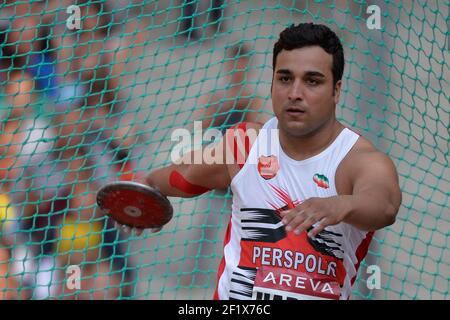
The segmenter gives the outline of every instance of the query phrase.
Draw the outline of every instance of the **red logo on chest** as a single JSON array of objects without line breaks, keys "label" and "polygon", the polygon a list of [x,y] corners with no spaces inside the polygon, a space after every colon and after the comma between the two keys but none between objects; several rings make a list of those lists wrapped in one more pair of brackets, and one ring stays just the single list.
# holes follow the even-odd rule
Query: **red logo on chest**
[{"label": "red logo on chest", "polygon": [[261,176],[262,177],[266,180],[268,180],[274,178],[279,170],[280,169],[278,160],[276,156],[274,155],[270,155],[272,156],[260,156],[258,160],[258,171]]}]

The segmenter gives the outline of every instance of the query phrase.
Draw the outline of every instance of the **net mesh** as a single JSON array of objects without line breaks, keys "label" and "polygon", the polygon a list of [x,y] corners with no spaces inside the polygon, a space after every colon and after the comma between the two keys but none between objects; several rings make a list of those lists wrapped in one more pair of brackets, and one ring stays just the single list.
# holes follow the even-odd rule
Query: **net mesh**
[{"label": "net mesh", "polygon": [[[221,129],[242,120],[263,120],[272,115],[270,95],[272,47],[282,29],[293,23],[312,21],[325,24],[337,32],[343,43],[346,57],[342,97],[337,110],[340,121],[359,131],[393,159],[398,170],[403,202],[395,224],[377,233],[361,266],[353,294],[354,299],[447,299],[449,290],[449,248],[448,172],[449,128],[448,2],[444,1],[308,1],[267,0],[261,1],[83,1],[47,0],[43,1],[2,1],[0,12],[1,65],[0,204],[0,298],[41,299],[210,299],[214,290],[224,235],[230,212],[231,194],[229,190],[217,190],[194,199],[171,198],[175,214],[171,222],[158,234],[144,233],[142,237],[129,236],[115,229],[113,222],[100,213],[95,203],[95,191],[106,182],[136,179],[154,169],[170,163],[170,153],[174,145],[171,135],[175,128],[191,128],[193,120],[206,120],[209,126]],[[369,265],[377,265],[381,271],[381,289],[368,289]],[[366,11],[374,3],[380,11],[380,29],[374,29],[373,11]]]}]

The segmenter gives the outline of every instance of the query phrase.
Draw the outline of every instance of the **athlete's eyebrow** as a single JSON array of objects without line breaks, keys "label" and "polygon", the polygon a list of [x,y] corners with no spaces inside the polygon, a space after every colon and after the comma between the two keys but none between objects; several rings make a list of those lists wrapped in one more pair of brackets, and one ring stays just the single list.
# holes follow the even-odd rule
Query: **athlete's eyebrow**
[{"label": "athlete's eyebrow", "polygon": [[325,78],[326,76],[320,72],[316,71],[307,71],[304,76],[307,77],[316,77]]},{"label": "athlete's eyebrow", "polygon": [[[304,77],[313,77],[326,78],[326,76],[322,73],[318,71],[314,71],[310,70],[312,71],[306,71],[304,75]],[[292,71],[288,69],[280,69],[276,71],[277,74],[290,75],[292,74]]]},{"label": "athlete's eyebrow", "polygon": [[292,72],[288,69],[280,69],[275,72],[278,74],[292,74]]}]

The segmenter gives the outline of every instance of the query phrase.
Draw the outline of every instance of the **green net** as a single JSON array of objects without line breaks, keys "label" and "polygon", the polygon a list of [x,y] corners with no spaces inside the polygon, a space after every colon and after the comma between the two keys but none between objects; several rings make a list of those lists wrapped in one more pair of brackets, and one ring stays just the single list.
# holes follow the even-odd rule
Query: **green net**
[{"label": "green net", "polygon": [[[225,230],[230,214],[231,194],[229,190],[214,191],[194,199],[171,198],[175,212],[174,217],[161,233],[128,236],[115,228],[113,222],[100,213],[95,203],[96,190],[106,182],[135,179],[154,169],[170,163],[171,135],[175,128],[191,128],[194,120],[207,119],[209,126],[222,128],[239,121],[265,119],[272,114],[270,97],[272,49],[280,31],[290,24],[309,21],[325,24],[337,32],[343,43],[346,56],[342,98],[338,108],[339,119],[362,133],[393,159],[399,172],[403,201],[396,223],[376,234],[355,284],[353,299],[448,299],[450,273],[448,192],[450,188],[448,166],[449,132],[448,1],[299,1],[277,0],[251,1],[64,1],[2,1],[0,13],[1,64],[0,203],[0,298],[41,299],[211,299],[214,290]],[[379,266],[381,273],[381,289],[369,289],[367,285],[370,265]]]}]

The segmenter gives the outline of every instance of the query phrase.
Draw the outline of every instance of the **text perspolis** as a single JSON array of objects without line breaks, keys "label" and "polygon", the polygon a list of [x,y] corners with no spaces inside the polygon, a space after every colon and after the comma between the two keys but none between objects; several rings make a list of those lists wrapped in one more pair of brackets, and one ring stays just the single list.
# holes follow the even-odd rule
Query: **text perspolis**
[{"label": "text perspolis", "polygon": [[252,262],[256,265],[280,267],[297,270],[302,264],[307,272],[321,274],[336,277],[336,263],[324,261],[321,256],[317,257],[312,254],[305,255],[300,252],[288,250],[283,250],[278,248],[262,247],[255,246],[253,249]]}]

